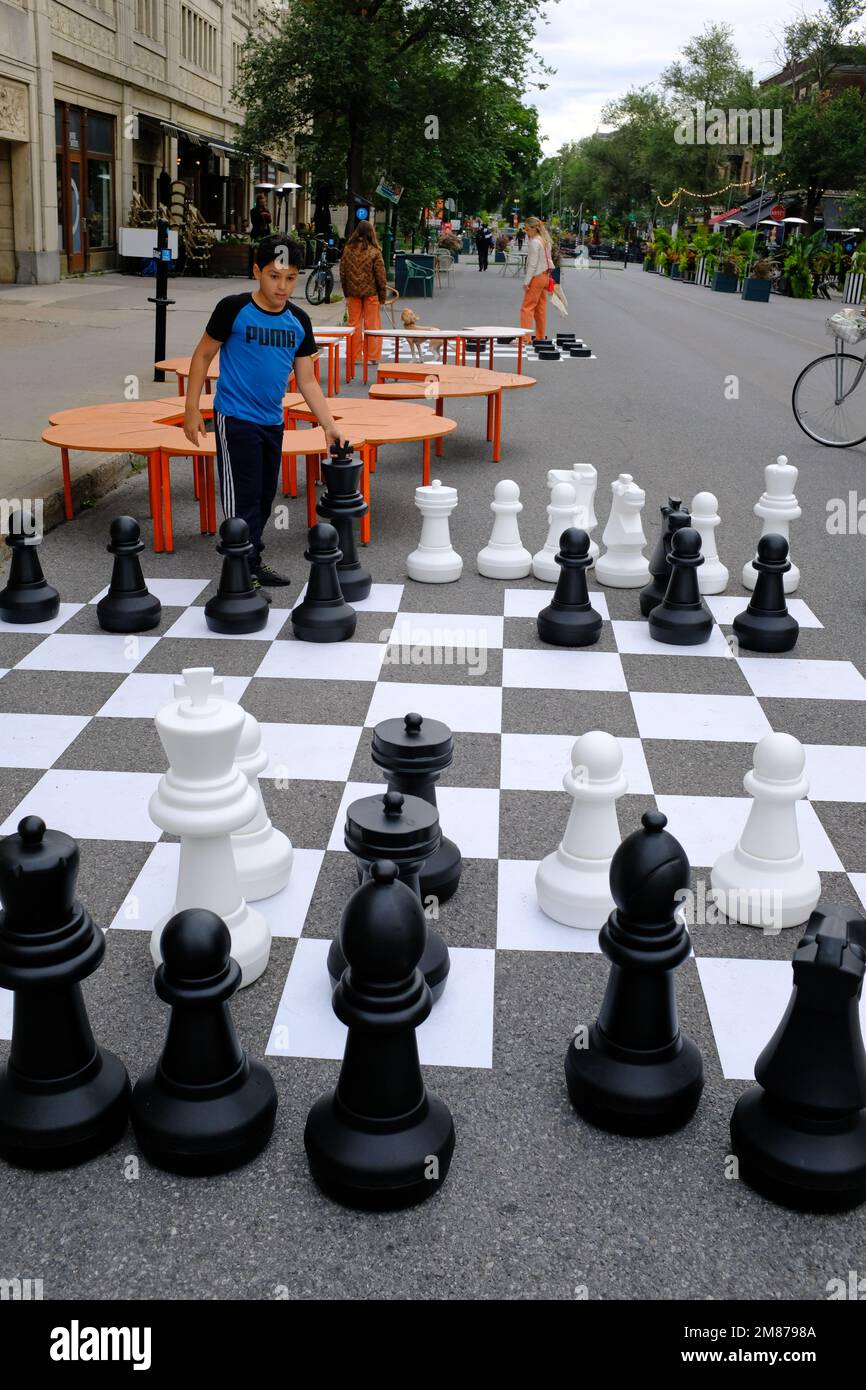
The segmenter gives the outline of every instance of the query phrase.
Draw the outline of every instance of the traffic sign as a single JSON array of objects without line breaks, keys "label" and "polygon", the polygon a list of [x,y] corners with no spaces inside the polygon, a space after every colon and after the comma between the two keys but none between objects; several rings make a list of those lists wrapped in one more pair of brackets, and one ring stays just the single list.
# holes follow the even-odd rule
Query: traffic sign
[{"label": "traffic sign", "polygon": [[776,204],[770,210],[770,216],[773,221],[779,222],[783,221],[786,215],[786,209],[784,205]]}]

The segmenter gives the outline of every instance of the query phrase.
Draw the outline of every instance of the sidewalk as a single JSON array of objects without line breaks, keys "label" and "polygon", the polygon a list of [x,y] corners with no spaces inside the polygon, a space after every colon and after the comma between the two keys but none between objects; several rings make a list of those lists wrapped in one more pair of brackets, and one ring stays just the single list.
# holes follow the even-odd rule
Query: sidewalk
[{"label": "sidewalk", "polygon": [[[173,377],[160,384],[153,381],[154,307],[147,298],[154,294],[155,279],[111,273],[66,280],[54,285],[0,286],[0,382],[4,401],[0,424],[0,498],[44,498],[44,527],[54,526],[63,516],[59,450],[41,442],[50,410],[120,399],[134,391],[144,400],[172,394]],[[245,293],[254,282],[234,276],[226,279],[170,278],[168,295],[176,301],[168,311],[166,355],[188,355],[203,331],[214,304],[225,295]],[[130,473],[130,455],[73,454],[70,458],[75,506],[103,495]],[[342,322],[344,301],[313,308],[305,300],[301,281],[294,297],[318,326]]]}]

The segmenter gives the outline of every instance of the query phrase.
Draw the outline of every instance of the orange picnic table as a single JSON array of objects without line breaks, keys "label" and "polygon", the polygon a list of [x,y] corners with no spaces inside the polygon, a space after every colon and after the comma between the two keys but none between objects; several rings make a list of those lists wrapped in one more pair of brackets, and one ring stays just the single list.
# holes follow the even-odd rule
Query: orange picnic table
[{"label": "orange picnic table", "polygon": [[[502,418],[502,394],[504,390],[534,386],[536,379],[516,373],[507,373],[450,364],[379,364],[378,378],[395,378],[392,382],[377,381],[369,389],[370,398],[395,401],[424,397],[434,401],[436,412],[442,414],[446,398],[481,396],[487,397],[487,439],[493,443],[492,459],[495,463],[501,460]],[[437,441],[437,454],[441,453],[441,441]]]}]

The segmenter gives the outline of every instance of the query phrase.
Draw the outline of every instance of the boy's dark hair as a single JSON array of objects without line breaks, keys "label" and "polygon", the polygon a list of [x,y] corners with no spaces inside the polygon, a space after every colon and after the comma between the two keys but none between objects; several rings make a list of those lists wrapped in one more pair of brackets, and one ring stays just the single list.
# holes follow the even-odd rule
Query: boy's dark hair
[{"label": "boy's dark hair", "polygon": [[272,234],[260,240],[256,248],[254,262],[262,270],[275,261],[280,263],[283,268],[290,266],[300,269],[304,260],[303,249],[298,241],[285,235]]}]

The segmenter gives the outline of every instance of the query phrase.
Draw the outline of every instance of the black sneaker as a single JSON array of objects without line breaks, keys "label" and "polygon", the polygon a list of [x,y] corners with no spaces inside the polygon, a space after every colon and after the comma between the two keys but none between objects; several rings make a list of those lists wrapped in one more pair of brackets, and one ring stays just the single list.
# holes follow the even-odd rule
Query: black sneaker
[{"label": "black sneaker", "polygon": [[256,577],[262,585],[273,587],[283,587],[291,585],[291,580],[276,572],[265,564],[260,564],[252,570],[252,574]]},{"label": "black sneaker", "polygon": [[260,592],[267,603],[272,603],[272,596],[263,587],[257,573],[251,573],[250,578],[252,592]]}]

